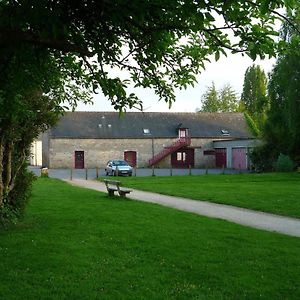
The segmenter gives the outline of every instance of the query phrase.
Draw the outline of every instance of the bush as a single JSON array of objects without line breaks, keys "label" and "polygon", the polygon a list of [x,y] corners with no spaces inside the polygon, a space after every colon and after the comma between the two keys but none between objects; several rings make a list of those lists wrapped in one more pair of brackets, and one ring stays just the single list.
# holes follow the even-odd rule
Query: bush
[{"label": "bush", "polygon": [[274,164],[274,167],[275,171],[282,172],[292,172],[294,168],[294,164],[290,157],[287,155],[285,155],[281,153],[280,154],[277,160]]},{"label": "bush", "polygon": [[37,177],[33,173],[28,171],[27,166],[28,165],[24,165],[21,169],[18,175],[16,180],[14,189],[10,192],[4,202],[4,205],[0,211],[0,223],[3,227],[9,224],[15,224],[20,217],[22,217],[25,211],[25,208],[31,194],[33,180]]},{"label": "bush", "polygon": [[12,224],[16,224],[19,217],[18,211],[17,211],[12,207],[9,205],[4,205],[0,210],[0,225],[3,227],[7,227],[7,226]]},{"label": "bush", "polygon": [[255,171],[255,172],[259,172],[272,171],[273,169],[273,163],[275,159],[276,155],[270,151],[270,147],[269,147],[265,145],[263,146],[254,148],[252,152],[249,155],[251,163],[251,169]]}]

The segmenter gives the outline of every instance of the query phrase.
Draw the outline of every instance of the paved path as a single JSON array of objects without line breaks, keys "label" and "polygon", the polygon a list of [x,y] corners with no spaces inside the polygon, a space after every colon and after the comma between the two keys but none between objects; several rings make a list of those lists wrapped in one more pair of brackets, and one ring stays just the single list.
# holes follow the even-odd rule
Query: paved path
[{"label": "paved path", "polygon": [[[193,200],[147,192],[137,190],[133,190],[127,197],[131,199],[147,202],[155,203],[193,213],[206,216],[225,220],[251,227],[271,231],[277,232],[293,236],[300,237],[300,219],[285,217],[267,213],[259,212],[227,205],[217,204],[203,201]],[[104,184],[98,181],[92,180],[81,180],[78,179],[74,180],[64,180],[71,184],[78,186],[92,189],[104,192],[106,192],[106,188]]]}]

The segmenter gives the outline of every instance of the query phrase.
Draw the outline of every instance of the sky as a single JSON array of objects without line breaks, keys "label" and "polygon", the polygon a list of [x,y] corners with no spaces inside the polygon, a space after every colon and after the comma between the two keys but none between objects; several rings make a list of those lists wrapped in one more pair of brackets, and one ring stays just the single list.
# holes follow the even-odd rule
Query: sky
[{"label": "sky", "polygon": [[[254,62],[248,57],[240,54],[230,54],[226,57],[224,56],[220,58],[218,62],[207,63],[206,68],[202,73],[197,76],[198,83],[193,87],[190,87],[185,90],[176,90],[176,99],[170,110],[167,103],[159,100],[152,90],[148,89],[142,89],[134,90],[143,102],[144,112],[194,112],[201,107],[201,97],[209,86],[214,82],[218,90],[226,84],[230,84],[236,92],[240,95],[243,88],[244,76],[247,68],[254,63],[258,65],[268,74],[272,69],[276,59],[266,60],[257,60]],[[76,110],[79,111],[114,111],[114,110],[109,101],[101,94],[93,95],[93,105],[89,105],[79,104]]]}]

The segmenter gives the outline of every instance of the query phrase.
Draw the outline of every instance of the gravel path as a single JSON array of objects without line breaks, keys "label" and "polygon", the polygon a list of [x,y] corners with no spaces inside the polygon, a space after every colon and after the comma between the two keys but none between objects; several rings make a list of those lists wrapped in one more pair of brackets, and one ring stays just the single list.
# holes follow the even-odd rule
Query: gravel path
[{"label": "gravel path", "polygon": [[[133,190],[126,198],[147,202],[154,203],[201,215],[225,220],[239,224],[264,230],[281,233],[292,236],[300,237],[300,219],[287,217],[240,208],[232,206],[212,203],[204,201],[193,200],[177,197],[163,195],[150,192],[146,192],[138,190]],[[103,192],[106,192],[106,188],[104,184],[98,181],[92,180],[83,180],[78,179],[74,180],[64,180],[73,185],[96,190]]]}]

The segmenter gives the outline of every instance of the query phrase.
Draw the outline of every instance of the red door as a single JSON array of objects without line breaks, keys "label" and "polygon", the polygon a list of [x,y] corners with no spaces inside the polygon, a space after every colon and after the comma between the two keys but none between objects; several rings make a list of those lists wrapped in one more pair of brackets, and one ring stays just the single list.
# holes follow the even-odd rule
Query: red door
[{"label": "red door", "polygon": [[177,168],[188,168],[189,166],[194,167],[194,149],[182,149],[172,153],[171,157],[171,161],[172,167]]},{"label": "red door", "polygon": [[224,166],[224,169],[227,165],[226,160],[227,162],[226,155],[226,148],[217,148],[216,150],[215,148],[216,165],[217,168],[223,168]]},{"label": "red door", "polygon": [[247,152],[246,148],[242,147],[238,148],[232,148],[232,166],[234,169],[238,169],[240,170],[247,169]]},{"label": "red door", "polygon": [[84,151],[75,151],[75,169],[83,169],[84,167]]},{"label": "red door", "polygon": [[130,166],[135,167],[136,167],[137,161],[137,155],[136,151],[125,151],[124,154],[124,160],[127,161]]}]

